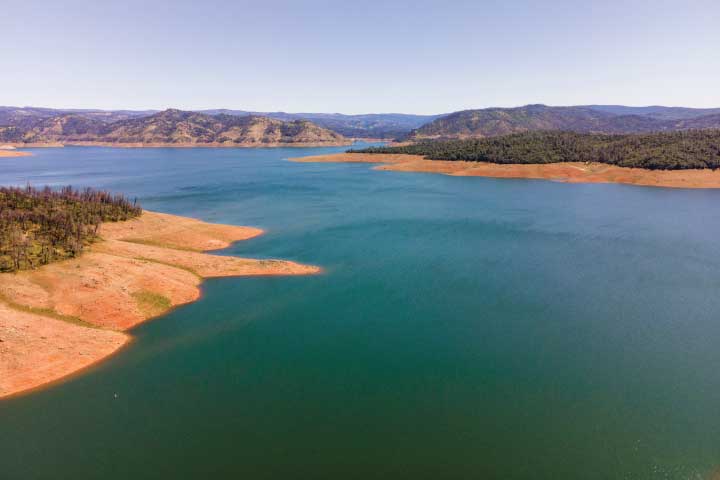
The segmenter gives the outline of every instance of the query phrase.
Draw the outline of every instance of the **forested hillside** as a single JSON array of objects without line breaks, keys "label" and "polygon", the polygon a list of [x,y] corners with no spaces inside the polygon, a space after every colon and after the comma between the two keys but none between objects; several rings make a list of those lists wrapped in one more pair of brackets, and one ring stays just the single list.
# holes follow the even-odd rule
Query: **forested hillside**
[{"label": "forested hillside", "polygon": [[459,160],[489,162],[504,164],[529,164],[567,162],[597,162],[626,167],[636,167],[650,169],[667,169],[720,168],[720,130],[690,130],[666,133],[613,135],[550,131],[528,132],[488,138],[440,141],[426,141],[400,147],[375,147],[356,151],[365,153],[388,154],[414,154],[437,160]]},{"label": "forested hillside", "polygon": [[96,240],[100,223],[126,220],[141,215],[142,209],[136,202],[132,202],[124,197],[90,189],[79,191],[69,187],[53,190],[47,187],[40,190],[29,186],[24,188],[0,188],[0,272],[14,271],[36,267],[58,260],[77,256],[86,245]]},{"label": "forested hillside", "polygon": [[588,105],[587,107],[591,109],[617,115],[639,115],[664,120],[685,120],[710,115],[720,114],[720,108],[698,108],[678,107],[652,106],[638,107],[618,105]]},{"label": "forested hillside", "polygon": [[[691,115],[687,108],[676,118],[656,117],[651,115],[629,114],[616,115],[616,111],[628,111],[621,109],[605,109],[598,107],[554,107],[543,105],[529,105],[515,108],[495,108],[461,111],[437,119],[409,133],[404,140],[419,141],[430,139],[475,138],[498,136],[528,131],[549,130],[561,130],[582,133],[604,133],[608,134],[641,133],[684,130],[695,128],[720,128],[720,116],[713,110],[708,109],[703,115]],[[667,109],[660,112],[670,116]]]}]

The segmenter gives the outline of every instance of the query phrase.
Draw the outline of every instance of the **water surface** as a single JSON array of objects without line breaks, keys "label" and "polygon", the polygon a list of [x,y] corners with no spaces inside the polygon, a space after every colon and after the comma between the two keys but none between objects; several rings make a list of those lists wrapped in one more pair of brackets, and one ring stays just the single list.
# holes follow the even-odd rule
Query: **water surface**
[{"label": "water surface", "polygon": [[137,196],[148,209],[267,229],[267,235],[232,246],[221,254],[283,258],[322,266],[326,273],[315,277],[218,279],[205,282],[203,299],[131,331],[137,339],[121,353],[82,376],[46,390],[0,402],[0,479],[240,478],[551,479],[680,479],[709,477],[720,465],[720,257],[716,254],[720,228],[720,192],[523,180],[501,180],[371,170],[369,165],[289,163],[285,158],[343,149],[141,149],[67,148],[34,150],[35,157],[1,160],[0,184],[95,186]]}]

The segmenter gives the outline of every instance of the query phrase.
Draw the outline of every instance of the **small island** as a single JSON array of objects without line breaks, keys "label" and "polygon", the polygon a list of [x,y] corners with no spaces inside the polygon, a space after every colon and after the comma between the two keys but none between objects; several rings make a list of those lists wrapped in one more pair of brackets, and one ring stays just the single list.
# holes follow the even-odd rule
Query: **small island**
[{"label": "small island", "polygon": [[338,154],[303,157],[290,159],[299,162],[347,162],[380,163],[377,170],[439,173],[456,176],[480,176],[485,177],[543,179],[572,183],[619,183],[645,186],[687,188],[720,188],[720,130],[709,129],[659,133],[611,135],[554,131],[537,131],[486,138],[427,141],[393,146],[375,147]]},{"label": "small island", "polygon": [[71,188],[39,190],[29,188],[0,188],[0,233],[0,347],[0,397],[17,394],[65,377],[99,361],[126,345],[131,337],[124,331],[146,320],[167,312],[172,308],[199,299],[201,280],[211,277],[265,275],[303,275],[319,273],[320,268],[281,260],[263,260],[211,255],[203,252],[227,247],[233,242],[252,238],[263,233],[261,229],[208,223],[193,219],[142,210],[138,204],[123,197],[92,190],[77,191]]}]

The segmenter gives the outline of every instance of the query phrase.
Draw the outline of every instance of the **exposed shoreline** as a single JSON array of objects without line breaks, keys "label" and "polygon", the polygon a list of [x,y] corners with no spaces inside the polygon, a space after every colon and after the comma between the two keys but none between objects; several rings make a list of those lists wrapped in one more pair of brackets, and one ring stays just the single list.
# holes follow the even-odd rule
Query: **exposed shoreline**
[{"label": "exposed shoreline", "polygon": [[49,264],[35,270],[0,274],[0,398],[22,394],[69,377],[105,359],[127,345],[131,338],[125,331],[140,323],[164,314],[176,307],[200,299],[200,285],[205,278],[226,276],[303,275],[320,273],[320,268],[281,260],[261,260],[212,255],[203,252],[227,247],[233,242],[252,238],[263,233],[261,229],[207,223],[189,218],[146,211],[140,218],[123,222],[102,224],[100,235],[102,240],[95,243],[78,258]]},{"label": "exposed shoreline", "polygon": [[436,173],[454,176],[473,176],[497,178],[532,179],[541,179],[567,183],[617,183],[641,186],[672,188],[720,188],[720,172],[707,169],[667,170],[650,170],[638,168],[629,168],[599,163],[506,164],[497,164],[484,162],[429,160],[420,155],[394,154],[341,153],[337,154],[290,158],[294,162],[357,163],[368,163],[381,164],[374,167],[375,170]]},{"label": "exposed shoreline", "polygon": [[349,139],[347,141],[335,142],[300,142],[294,143],[290,142],[286,143],[279,142],[271,143],[259,143],[255,142],[237,143],[230,144],[226,143],[130,143],[81,141],[73,142],[24,143],[8,143],[8,145],[18,148],[62,148],[66,146],[87,147],[139,148],[266,148],[299,147],[307,148],[320,147],[349,146],[353,144],[355,140]]},{"label": "exposed shoreline", "polygon": [[20,157],[31,156],[32,154],[33,153],[20,151],[12,150],[6,150],[0,149],[0,158],[5,158]]}]

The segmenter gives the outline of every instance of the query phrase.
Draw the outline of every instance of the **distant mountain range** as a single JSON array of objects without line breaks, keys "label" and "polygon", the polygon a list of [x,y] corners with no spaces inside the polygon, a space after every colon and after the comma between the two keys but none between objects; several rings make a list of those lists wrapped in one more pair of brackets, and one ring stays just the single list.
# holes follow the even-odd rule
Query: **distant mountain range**
[{"label": "distant mountain range", "polygon": [[[308,120],[319,126],[333,131],[349,138],[374,138],[391,139],[399,137],[439,117],[441,115],[379,114],[348,115],[333,113],[297,113],[275,112],[256,112],[240,110],[218,109],[209,109],[194,112],[209,115],[219,115],[263,117],[289,122],[299,120]],[[145,110],[137,111],[127,110],[109,111],[86,109],[54,109],[30,107],[0,107],[0,126],[15,126],[21,128],[33,127],[41,120],[64,115],[74,115],[99,120],[108,123],[153,115],[160,112],[156,110]]]},{"label": "distant mountain range", "polygon": [[521,107],[466,110],[443,115],[374,114],[352,115],[317,113],[256,112],[222,109],[191,111],[170,110],[154,111],[71,109],[61,110],[31,107],[0,107],[0,142],[19,144],[76,143],[206,145],[220,144],[240,146],[282,144],[324,145],[349,143],[349,138],[373,138],[415,141],[428,139],[481,138],[535,130],[564,130],[582,133],[638,133],[692,129],[720,128],[720,108],[701,109],[663,106],[633,107],[617,105],[593,105],[562,107],[529,105]]},{"label": "distant mountain range", "polygon": [[675,107],[656,106],[638,107],[631,107],[619,105],[590,105],[586,107],[596,110],[617,115],[640,115],[662,120],[678,120],[689,119],[707,115],[720,114],[720,108],[697,108]]},{"label": "distant mountain range", "polygon": [[490,137],[537,130],[562,130],[583,133],[639,133],[714,128],[720,128],[720,109],[700,109],[664,107],[591,106],[554,107],[542,105],[528,105],[523,107],[509,108],[494,108],[460,111],[439,118],[408,133],[403,139],[411,141],[432,139],[473,138]]},{"label": "distant mountain range", "polygon": [[316,145],[344,145],[352,142],[339,133],[328,130],[306,120],[284,121],[256,115],[239,116],[223,114],[214,115],[170,109],[160,112],[143,115],[135,112],[113,112],[79,111],[46,117],[44,109],[20,110],[0,110],[0,142],[18,144],[105,144],[131,146],[154,145],[200,146],[204,145],[233,146]]},{"label": "distant mountain range", "polygon": [[239,110],[203,110],[202,113],[213,114],[225,114],[242,116],[247,115],[258,115],[285,121],[300,120],[308,120],[322,127],[352,138],[364,138],[393,139],[405,135],[410,131],[436,119],[442,115],[419,115],[391,113],[387,114],[369,114],[347,115],[336,113],[296,113],[274,112],[251,112]]},{"label": "distant mountain range", "polygon": [[111,111],[84,109],[56,109],[32,107],[18,107],[0,106],[0,126],[11,126],[26,127],[34,125],[41,120],[59,116],[71,114],[101,120],[108,123],[120,120],[139,117],[148,116],[159,112],[155,110],[134,111],[132,110],[123,110]]}]

